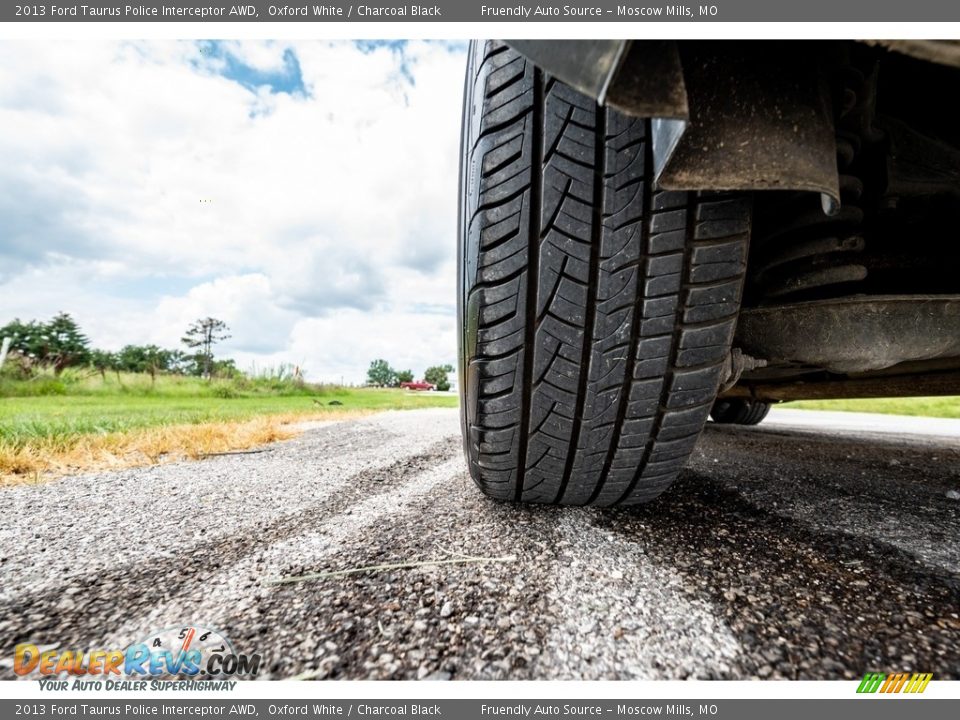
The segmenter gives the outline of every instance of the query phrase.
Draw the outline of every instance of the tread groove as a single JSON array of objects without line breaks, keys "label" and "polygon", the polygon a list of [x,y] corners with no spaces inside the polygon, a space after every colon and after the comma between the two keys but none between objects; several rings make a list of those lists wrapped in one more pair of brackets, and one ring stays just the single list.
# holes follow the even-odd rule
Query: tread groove
[{"label": "tread groove", "polygon": [[[628,345],[628,353],[615,421],[613,427],[613,433],[597,485],[586,502],[587,506],[594,503],[604,488],[619,446],[628,408],[630,388],[634,380],[636,358],[640,336],[642,313],[634,301]],[[643,181],[641,207],[641,216],[644,220],[640,224],[640,257],[646,259],[649,242],[649,222],[645,219],[650,217],[652,205],[650,183]],[[642,297],[643,283],[647,272],[640,272],[638,266],[634,269],[635,283],[635,298]],[[643,147],[645,167],[651,167],[652,159],[652,146],[647,141]],[[644,266],[648,265],[648,260],[644,259],[640,262]]]},{"label": "tread groove", "polygon": [[593,347],[593,338],[598,309],[598,290],[600,278],[600,255],[603,226],[604,192],[604,172],[606,165],[606,149],[605,136],[606,132],[605,111],[600,107],[596,107],[596,112],[594,175],[593,220],[591,243],[589,279],[586,298],[588,309],[582,334],[580,376],[577,390],[576,405],[564,473],[554,503],[560,503],[564,497],[571,477],[577,450],[581,443],[582,423],[588,388]]},{"label": "tread groove", "polygon": [[[537,300],[541,211],[541,179],[535,174],[529,186],[530,203],[528,220],[530,229],[528,241],[526,328],[526,335],[523,353],[524,365],[522,395],[520,407],[520,441],[514,499],[519,502],[522,498],[527,466],[527,451],[531,409],[534,364]],[[531,167],[538,170],[542,165],[542,115],[543,79],[539,70],[535,68],[533,72],[533,97],[531,139]]]},{"label": "tread groove", "polygon": [[[657,410],[654,419],[654,424],[644,449],[643,455],[634,476],[626,490],[614,504],[620,505],[633,493],[649,463],[665,418],[667,414],[667,402],[679,351],[682,333],[683,303],[679,301],[684,293],[684,287],[681,283],[674,321],[674,328],[666,374],[661,381],[662,383]],[[689,268],[690,248],[695,226],[696,204],[690,201],[685,209],[687,218],[686,239],[683,251],[684,261],[682,266],[688,279],[690,274]]]}]

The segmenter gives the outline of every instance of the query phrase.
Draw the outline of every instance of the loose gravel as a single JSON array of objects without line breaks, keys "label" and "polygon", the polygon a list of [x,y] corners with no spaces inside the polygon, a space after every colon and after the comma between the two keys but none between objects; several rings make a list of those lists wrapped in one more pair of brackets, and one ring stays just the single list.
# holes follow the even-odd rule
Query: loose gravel
[{"label": "loose gravel", "polygon": [[[935,672],[938,678],[960,678],[960,502],[960,443],[949,437],[903,437],[796,427],[777,421],[754,428],[708,426],[687,469],[669,493],[650,505],[620,510],[518,506],[491,502],[480,495],[464,471],[456,410],[397,412],[318,427],[258,453],[67,478],[49,484],[0,490],[0,574],[0,676],[11,677],[13,645],[22,642],[73,648],[120,647],[161,628],[193,623],[221,629],[239,651],[264,654],[262,678],[409,679],[857,678],[868,669]],[[457,558],[462,555],[498,558],[496,562],[450,564],[370,572],[276,586],[277,578],[381,564]]]}]

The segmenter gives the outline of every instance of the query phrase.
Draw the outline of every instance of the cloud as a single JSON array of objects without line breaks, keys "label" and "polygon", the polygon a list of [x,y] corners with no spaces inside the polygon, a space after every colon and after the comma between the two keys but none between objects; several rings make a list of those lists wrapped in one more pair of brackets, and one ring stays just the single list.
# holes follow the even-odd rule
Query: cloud
[{"label": "cloud", "polygon": [[365,312],[354,310],[340,310],[326,317],[303,320],[294,327],[291,339],[291,357],[298,358],[309,376],[324,382],[340,382],[341,377],[349,380],[357,371],[356,364],[359,358],[363,358],[363,373],[372,359],[385,358],[397,369],[412,369],[419,377],[427,366],[454,361],[451,349],[455,342],[455,321],[451,315],[437,316],[400,310],[391,313]]},{"label": "cloud", "polygon": [[69,254],[74,257],[88,257],[96,254],[96,244],[82,225],[85,209],[76,197],[68,179],[47,176],[40,170],[25,169],[15,174],[10,166],[2,165],[0,169],[0,214],[2,241],[0,245],[0,282],[8,280],[27,267],[47,262],[60,254]]},{"label": "cloud", "polygon": [[[324,315],[332,309],[347,308],[370,310],[380,302],[388,300],[388,279],[376,256],[362,256],[339,244],[319,241],[308,237],[281,256],[267,261],[267,266],[275,269],[273,274],[277,279],[278,302],[305,315]],[[317,253],[315,247],[325,247],[324,253]]]},{"label": "cloud", "polygon": [[41,317],[59,309],[74,312],[94,342],[105,346],[145,341],[176,345],[188,321],[212,313],[231,323],[233,337],[227,349],[245,362],[297,362],[318,376],[333,373],[360,382],[373,352],[420,371],[428,364],[453,361],[456,196],[463,46],[448,43],[258,42],[197,42],[0,42],[0,305],[8,316]]}]

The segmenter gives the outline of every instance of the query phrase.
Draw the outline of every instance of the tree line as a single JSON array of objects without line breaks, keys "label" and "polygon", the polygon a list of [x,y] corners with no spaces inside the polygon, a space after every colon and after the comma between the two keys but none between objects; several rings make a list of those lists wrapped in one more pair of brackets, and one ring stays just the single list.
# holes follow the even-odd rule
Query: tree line
[{"label": "tree line", "polygon": [[130,344],[115,352],[94,348],[76,321],[67,313],[61,312],[47,322],[32,320],[26,322],[16,319],[0,328],[0,340],[9,339],[9,362],[16,363],[27,376],[33,369],[50,368],[57,377],[70,367],[94,368],[105,378],[107,372],[148,373],[154,380],[158,374],[175,374],[205,377],[227,377],[235,375],[238,371],[232,359],[216,359],[213,351],[216,344],[230,337],[226,323],[213,317],[199,319],[188,327],[181,340],[185,349],[166,349],[153,344],[143,345]]},{"label": "tree line", "polygon": [[[377,359],[371,362],[367,375],[367,384],[382,387],[399,387],[401,383],[414,381],[414,373],[410,370],[394,370],[385,359]],[[450,389],[451,385],[448,376],[454,369],[450,364],[428,367],[424,372],[423,380],[435,386],[437,390],[446,391]]]},{"label": "tree line", "polygon": [[[153,379],[162,374],[172,374],[203,377],[234,377],[240,374],[233,360],[215,358],[214,349],[217,344],[231,337],[226,322],[212,317],[201,318],[190,325],[180,340],[185,349],[163,348],[154,344],[141,345],[129,344],[117,351],[109,351],[93,347],[87,336],[69,313],[61,312],[48,321],[31,320],[26,322],[16,319],[0,327],[0,342],[8,341],[9,347],[8,363],[16,368],[14,372],[26,378],[32,377],[39,369],[50,369],[57,377],[69,368],[89,368],[98,372],[106,379],[107,372],[146,373]],[[402,383],[415,381],[413,370],[396,370],[383,358],[371,362],[367,375],[367,383],[381,387],[399,387]],[[423,379],[443,392],[450,389],[449,373],[454,371],[450,364],[430,366],[424,372]]]}]

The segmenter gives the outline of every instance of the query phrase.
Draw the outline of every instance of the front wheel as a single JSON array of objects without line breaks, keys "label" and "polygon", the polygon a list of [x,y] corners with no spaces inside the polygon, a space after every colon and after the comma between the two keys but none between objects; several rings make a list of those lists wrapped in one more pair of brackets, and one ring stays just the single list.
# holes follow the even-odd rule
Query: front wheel
[{"label": "front wheel", "polygon": [[750,209],[746,198],[659,191],[653,187],[649,122],[598,107],[592,100],[542,72],[503,43],[472,43],[466,87],[462,151],[459,249],[461,402],[465,450],[471,475],[484,494],[501,500],[580,505],[617,505],[649,501],[666,489],[686,462],[714,404],[739,309],[750,225]]}]

